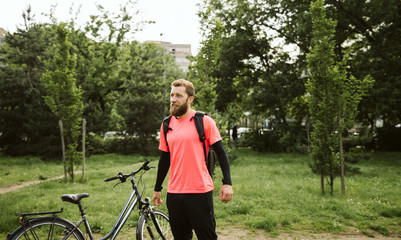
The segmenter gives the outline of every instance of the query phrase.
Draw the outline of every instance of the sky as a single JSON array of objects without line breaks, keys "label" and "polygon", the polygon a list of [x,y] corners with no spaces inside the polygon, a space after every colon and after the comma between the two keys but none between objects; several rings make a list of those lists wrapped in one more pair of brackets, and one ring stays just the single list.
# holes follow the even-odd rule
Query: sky
[{"label": "sky", "polygon": [[[136,6],[140,12],[136,19],[146,21],[155,21],[155,24],[145,25],[143,30],[135,34],[132,39],[126,40],[137,40],[141,42],[148,40],[154,40],[170,42],[176,44],[191,44],[192,55],[197,54],[201,38],[200,26],[197,14],[198,8],[196,5],[200,0],[137,0]],[[68,21],[75,16],[78,8],[81,4],[81,9],[77,19],[77,25],[82,26],[89,20],[89,16],[99,13],[95,4],[100,4],[107,10],[112,13],[117,13],[120,5],[122,5],[128,0],[29,0],[2,0],[0,4],[0,27],[10,32],[14,32],[17,26],[22,26],[23,22],[22,14],[30,3],[32,11],[35,15],[36,22],[50,22],[49,18],[41,14],[44,13],[49,13],[52,5],[57,4],[54,15],[58,22],[63,21]],[[73,10],[73,14],[69,14],[71,6]]]}]

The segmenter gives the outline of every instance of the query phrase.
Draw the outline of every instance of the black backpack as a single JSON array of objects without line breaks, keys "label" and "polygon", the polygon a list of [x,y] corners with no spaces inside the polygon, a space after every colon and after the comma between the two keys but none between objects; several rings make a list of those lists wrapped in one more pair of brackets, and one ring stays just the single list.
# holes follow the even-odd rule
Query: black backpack
[{"label": "black backpack", "polygon": [[[203,122],[203,118],[205,114],[204,112],[197,111],[194,117],[191,118],[191,122],[193,118],[194,120],[197,131],[198,132],[200,141],[203,143],[203,147],[206,164],[208,170],[210,175],[213,177],[214,169],[216,161],[216,154],[213,149],[212,146],[209,146],[209,150],[207,154],[206,150],[205,139],[206,139],[204,129]],[[167,134],[168,130],[172,130],[173,129],[169,128],[169,123],[172,116],[171,115],[164,118],[163,123],[163,130],[166,143],[168,149]]]}]

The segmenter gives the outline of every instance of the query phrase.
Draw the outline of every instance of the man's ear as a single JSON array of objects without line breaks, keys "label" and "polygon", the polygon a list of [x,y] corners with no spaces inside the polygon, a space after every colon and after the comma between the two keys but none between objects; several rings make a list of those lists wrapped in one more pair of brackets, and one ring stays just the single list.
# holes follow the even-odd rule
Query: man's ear
[{"label": "man's ear", "polygon": [[190,104],[192,104],[193,100],[194,100],[194,96],[190,96],[188,99]]}]

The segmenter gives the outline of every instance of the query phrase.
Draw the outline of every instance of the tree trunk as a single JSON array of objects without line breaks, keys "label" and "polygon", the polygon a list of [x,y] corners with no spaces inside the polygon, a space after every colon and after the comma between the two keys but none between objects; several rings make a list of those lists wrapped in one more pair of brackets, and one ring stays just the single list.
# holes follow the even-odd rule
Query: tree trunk
[{"label": "tree trunk", "polygon": [[62,156],[64,168],[65,183],[67,183],[67,168],[66,164],[65,149],[64,136],[63,127],[63,123],[61,119],[59,120],[60,132],[61,139],[62,151]]},{"label": "tree trunk", "polygon": [[324,183],[324,175],[322,171],[321,176],[321,192],[323,196],[325,194]]},{"label": "tree trunk", "polygon": [[306,130],[307,136],[307,142],[308,152],[312,151],[311,150],[311,145],[310,147],[311,143],[310,145],[311,141],[310,136],[310,123],[309,116],[308,116],[305,121]]},{"label": "tree trunk", "polygon": [[84,183],[85,179],[85,174],[84,176],[85,170],[85,152],[86,136],[86,121],[87,120],[83,119],[82,126],[82,183]]},{"label": "tree trunk", "polygon": [[331,167],[329,168],[331,168],[330,179],[330,193],[333,197],[334,191],[334,170],[333,163],[331,163]]},{"label": "tree trunk", "polygon": [[333,158],[331,158],[330,161],[329,165],[330,169],[329,180],[330,189],[330,193],[333,197],[334,189],[334,165]]},{"label": "tree trunk", "polygon": [[[343,151],[343,147],[342,136],[341,132],[339,132],[339,140],[340,154],[339,152],[340,158],[341,182],[341,190],[343,195],[345,195],[345,172]],[[342,126],[341,115],[339,115],[339,120],[338,118],[339,124],[339,129],[342,130]]]},{"label": "tree trunk", "polygon": [[345,195],[345,168],[344,164],[343,147],[342,138],[341,133],[339,137],[340,145],[340,159],[341,175],[341,186],[342,194]]},{"label": "tree trunk", "polygon": [[73,160],[75,160],[71,158],[69,161],[70,170],[70,174],[72,182],[74,182],[75,178],[74,177],[74,167]]}]

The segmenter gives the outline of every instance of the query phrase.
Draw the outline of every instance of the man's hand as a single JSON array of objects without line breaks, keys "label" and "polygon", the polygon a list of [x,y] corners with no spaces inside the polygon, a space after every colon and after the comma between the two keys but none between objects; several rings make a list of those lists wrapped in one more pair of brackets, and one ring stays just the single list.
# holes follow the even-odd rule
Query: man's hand
[{"label": "man's hand", "polygon": [[221,187],[220,194],[220,200],[225,203],[229,202],[232,199],[233,195],[233,190],[231,185],[224,185]]},{"label": "man's hand", "polygon": [[152,201],[155,206],[159,206],[164,202],[161,199],[161,192],[156,192],[156,190],[153,194]]}]

